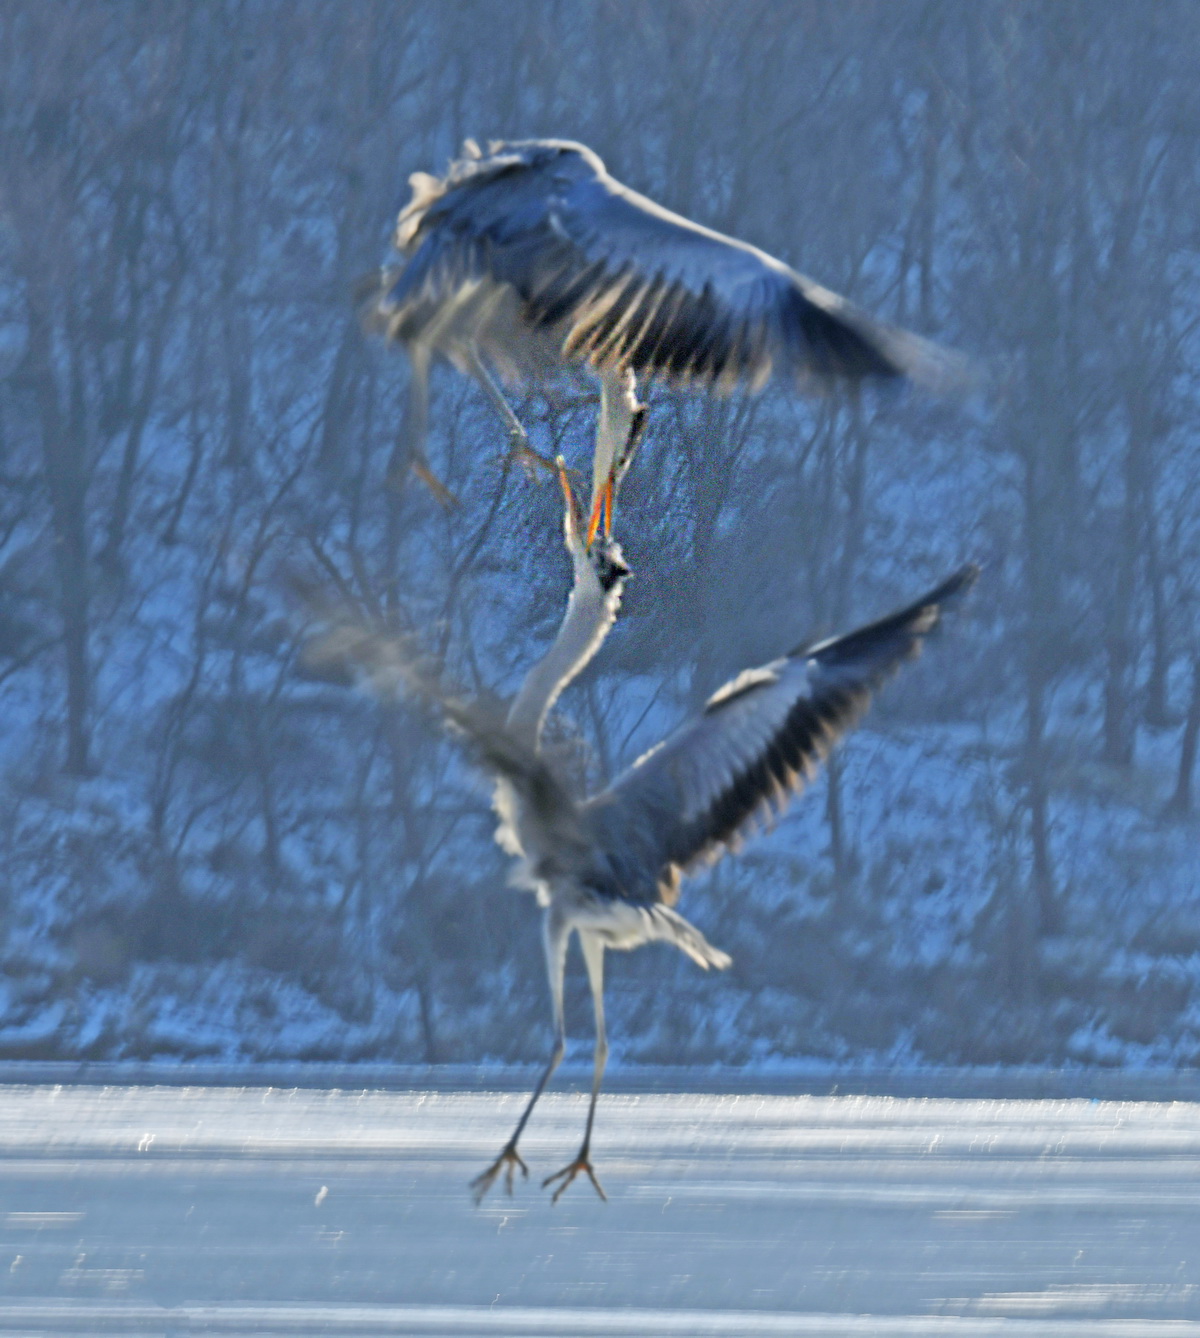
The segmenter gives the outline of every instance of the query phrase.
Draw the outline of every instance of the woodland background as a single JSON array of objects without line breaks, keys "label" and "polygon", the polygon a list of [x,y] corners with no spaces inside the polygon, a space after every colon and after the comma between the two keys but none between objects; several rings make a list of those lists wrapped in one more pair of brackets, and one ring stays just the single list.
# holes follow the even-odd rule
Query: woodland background
[{"label": "woodland background", "polygon": [[[735,962],[714,978],[664,948],[611,958],[610,1026],[621,1061],[768,1065],[792,1062],[1196,1064],[1200,1059],[1200,826],[1193,777],[1200,720],[1200,151],[1200,7],[1194,3],[674,0],[78,2],[2,0],[0,31],[0,1055],[429,1060],[540,1058],[549,1037],[535,912],[506,885],[484,786],[419,714],[310,680],[297,660],[304,629],[286,575],[323,554],[401,607],[460,682],[507,693],[555,629],[569,579],[555,488],[501,467],[505,438],[477,388],[449,370],[436,377],[430,457],[462,501],[447,511],[415,480],[389,487],[404,404],[405,360],[364,338],[354,311],[355,284],[383,259],[409,171],[442,169],[463,139],[555,135],[588,142],[620,179],[687,215],[761,245],[874,311],[968,352],[989,371],[988,393],[940,403],[914,394],[706,400],[654,391],[650,431],[617,517],[635,575],[621,624],[555,718],[593,780],[612,773],[740,667],[908,599],[968,556],[986,567],[973,600],[776,831],[686,888],[684,909]],[[518,405],[541,448],[588,460],[593,407],[533,393]],[[568,1021],[586,1035],[583,987],[574,981]]]}]

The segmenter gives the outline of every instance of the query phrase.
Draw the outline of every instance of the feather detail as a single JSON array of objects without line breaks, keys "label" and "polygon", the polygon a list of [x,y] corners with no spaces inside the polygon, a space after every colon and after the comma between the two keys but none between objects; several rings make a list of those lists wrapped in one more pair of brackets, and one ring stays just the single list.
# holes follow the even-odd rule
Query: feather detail
[{"label": "feather detail", "polygon": [[764,667],[744,671],[710,697],[702,713],[680,727],[585,805],[583,817],[594,849],[604,856],[591,881],[610,895],[635,901],[674,904],[683,874],[736,848],[757,822],[772,822],[815,775],[832,750],[860,722],[879,688],[918,651],[949,605],[975,581],[978,569],[967,566],[914,604],[846,635],[802,647]]},{"label": "feather detail", "polygon": [[[534,140],[490,143],[485,154],[471,144],[442,177],[413,173],[412,197],[399,216],[394,242],[409,263],[389,276],[368,311],[368,323],[405,342],[422,341],[453,358],[456,344],[468,341],[515,368],[577,362],[728,392],[741,383],[757,389],[775,372],[791,375],[801,388],[828,379],[906,378],[941,391],[970,383],[967,361],[906,331],[886,325],[757,248],[692,222],[620,184],[587,147],[566,141]],[[437,321],[437,308],[453,303],[462,285],[481,280],[511,292],[512,304],[458,310],[454,321]]]}]

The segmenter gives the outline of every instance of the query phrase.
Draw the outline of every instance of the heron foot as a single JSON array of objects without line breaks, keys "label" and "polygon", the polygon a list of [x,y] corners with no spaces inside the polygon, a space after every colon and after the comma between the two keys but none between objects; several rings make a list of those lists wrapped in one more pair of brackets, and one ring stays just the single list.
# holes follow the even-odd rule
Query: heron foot
[{"label": "heron foot", "polygon": [[517,1152],[515,1143],[509,1143],[501,1152],[494,1163],[471,1182],[470,1186],[476,1206],[480,1204],[501,1172],[505,1170],[506,1190],[508,1195],[512,1196],[516,1169],[519,1167],[524,1178],[528,1179],[528,1168]]},{"label": "heron foot", "polygon": [[[448,510],[456,508],[459,504],[458,499],[433,472],[428,463],[420,459],[413,459],[410,466],[412,471],[426,486],[441,505]],[[387,481],[390,486],[398,489],[401,480],[395,476],[390,476]]]},{"label": "heron foot", "polygon": [[556,1189],[552,1197],[552,1204],[558,1200],[580,1172],[585,1172],[602,1201],[607,1202],[607,1197],[595,1174],[594,1170],[587,1156],[587,1151],[583,1150],[575,1160],[561,1170],[543,1180],[543,1188],[550,1186],[553,1182],[562,1179],[563,1183]]},{"label": "heron foot", "polygon": [[510,446],[504,461],[506,466],[514,462],[521,464],[527,478],[531,481],[536,478],[538,469],[553,473],[557,472],[556,462],[544,456],[532,447],[523,429],[511,429],[510,434]]}]

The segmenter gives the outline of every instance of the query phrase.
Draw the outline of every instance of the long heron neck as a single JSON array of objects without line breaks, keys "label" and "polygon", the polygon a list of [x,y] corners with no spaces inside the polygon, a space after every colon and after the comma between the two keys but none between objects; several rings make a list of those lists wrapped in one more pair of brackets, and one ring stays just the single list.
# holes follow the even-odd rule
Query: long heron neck
[{"label": "long heron neck", "polygon": [[508,726],[534,748],[538,747],[545,718],[563,690],[583,669],[599,649],[616,618],[620,600],[620,582],[605,592],[589,562],[577,560],[575,581],[558,634],[545,656],[529,670],[509,711]]},{"label": "long heron neck", "polygon": [[637,405],[630,374],[624,371],[601,370],[599,374],[601,392],[600,407],[593,461],[593,503],[600,490],[605,486],[614,463],[629,441]]}]

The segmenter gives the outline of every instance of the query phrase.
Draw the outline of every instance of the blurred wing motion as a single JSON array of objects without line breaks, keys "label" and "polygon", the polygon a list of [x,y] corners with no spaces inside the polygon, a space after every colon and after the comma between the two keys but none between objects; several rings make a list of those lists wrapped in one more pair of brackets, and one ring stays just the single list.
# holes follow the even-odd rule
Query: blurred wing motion
[{"label": "blurred wing motion", "polygon": [[904,377],[939,390],[968,380],[966,360],[907,332],[876,321],[849,302],[752,246],[691,222],[618,183],[590,149],[567,141],[534,140],[492,144],[484,155],[468,140],[464,157],[452,163],[444,179],[419,172],[412,177],[413,198],[400,216],[395,245],[410,257],[404,269],[385,273],[382,293],[373,300],[369,319],[394,339],[443,352],[469,371],[471,350],[480,349],[507,371],[520,370],[528,362],[564,360],[727,390],[741,381],[758,387],[775,371],[810,380]]},{"label": "blurred wing motion", "polygon": [[[310,669],[357,681],[384,700],[400,696],[420,702],[463,743],[472,760],[509,787],[527,823],[535,823],[544,849],[565,854],[579,849],[582,839],[577,805],[558,776],[538,752],[535,738],[526,732],[510,728],[503,712],[449,690],[419,653],[412,638],[383,627],[345,605],[316,605],[324,628],[306,644],[304,655]],[[514,820],[507,814],[502,814],[506,829]],[[522,853],[509,845],[510,853]]]},{"label": "blurred wing motion", "polygon": [[509,1140],[493,1163],[471,1184],[478,1202],[502,1173],[510,1190],[516,1170],[526,1168],[516,1148],[530,1114],[566,1050],[563,981],[569,936],[578,932],[593,998],[597,1037],[591,1098],[582,1146],[574,1160],[542,1184],[560,1183],[554,1198],[584,1172],[603,1197],[589,1157],[593,1120],[607,1054],[603,1007],[603,960],[605,949],[629,950],[649,941],[669,941],[702,967],[726,968],[731,959],[672,908],[683,872],[733,846],[755,818],[781,809],[868,708],[874,691],[919,649],[947,606],[973,583],[978,570],[970,565],[905,610],[846,635],[805,647],[760,668],[745,671],[711,697],[702,715],[682,726],[596,797],[580,806],[538,748],[542,722],[560,688],[591,659],[615,615],[626,570],[619,555],[585,548],[568,497],[567,544],[573,556],[576,583],[555,643],[531,671],[505,719],[446,691],[412,651],[411,642],[336,611],[308,659],[342,670],[354,665],[377,692],[415,694],[464,737],[478,760],[498,777],[495,805],[500,819],[499,841],[518,861],[516,880],[535,891],[544,909],[543,936],[555,1031],[554,1048]]},{"label": "blurred wing motion", "polygon": [[703,714],[681,726],[585,806],[584,817],[596,848],[604,852],[606,867],[599,882],[621,897],[640,902],[676,901],[681,874],[736,847],[756,818],[770,818],[810,781],[829,752],[861,720],[879,687],[920,650],[923,640],[939,622],[943,609],[973,584],[979,569],[969,565],[911,606],[851,633],[800,649],[763,667],[745,671],[710,697]]}]

